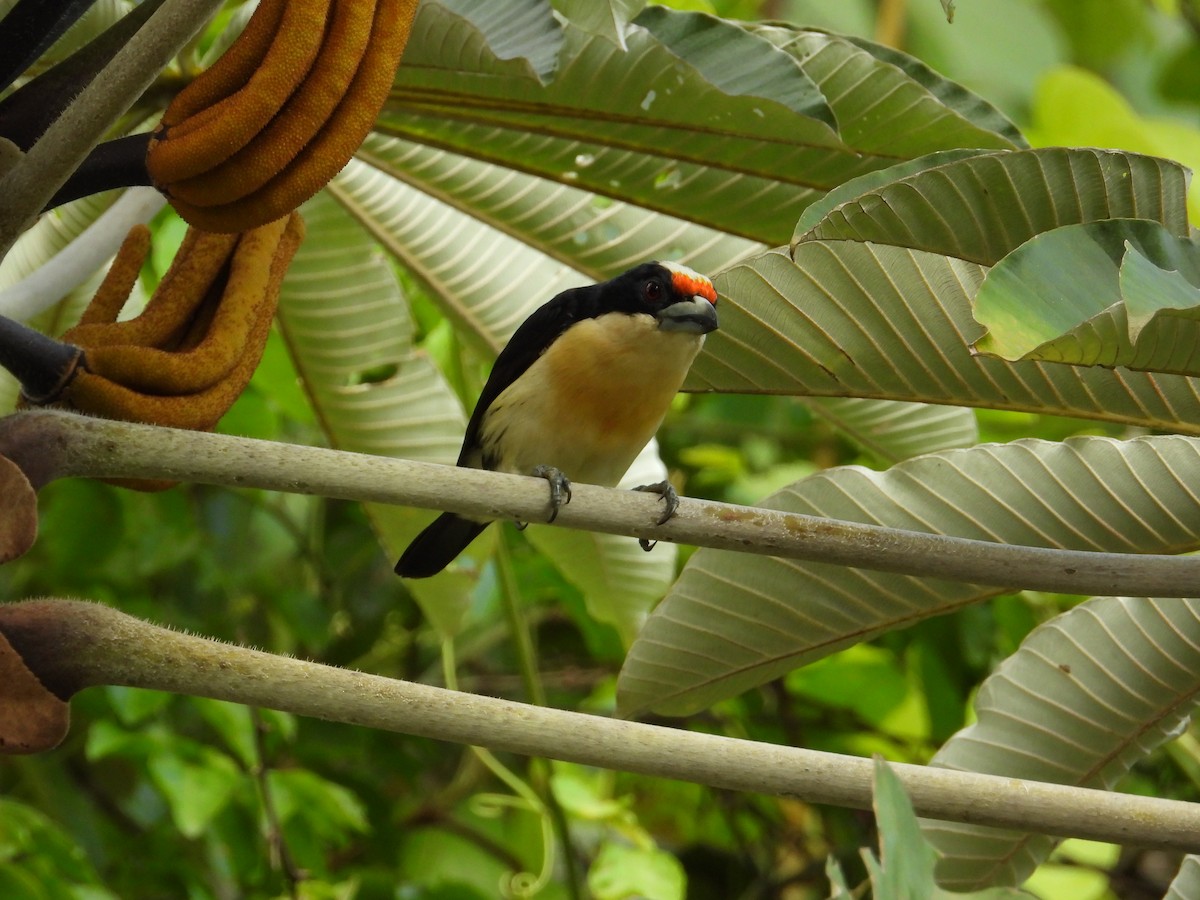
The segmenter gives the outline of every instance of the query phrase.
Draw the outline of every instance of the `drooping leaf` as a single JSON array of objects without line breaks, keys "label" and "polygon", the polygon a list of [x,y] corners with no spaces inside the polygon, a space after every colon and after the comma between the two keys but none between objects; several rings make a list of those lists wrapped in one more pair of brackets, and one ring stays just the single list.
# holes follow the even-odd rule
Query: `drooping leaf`
[{"label": "drooping leaf", "polygon": [[1123,366],[1137,370],[1193,375],[1200,371],[1197,349],[1200,333],[1200,244],[1174,235],[1155,222],[1132,219],[1119,219],[1057,229],[1029,241],[992,269],[976,294],[975,316],[989,331],[975,345],[979,350],[1011,359],[1049,360],[1080,365]]},{"label": "drooping leaf", "polygon": [[973,264],[924,252],[864,243],[807,241],[794,247],[794,260],[781,252],[767,252],[718,275],[714,283],[721,295],[721,328],[710,336],[685,385],[690,389],[817,396],[849,396],[985,407],[1100,419],[1200,434],[1200,397],[1194,380],[1174,375],[1083,368],[1031,361],[1011,362],[970,354],[969,345],[983,334],[971,315],[970,303],[987,271]]},{"label": "drooping leaf", "polygon": [[[1132,765],[1185,727],[1200,698],[1200,599],[1112,598],[1093,599],[1039,627],[983,684],[976,701],[977,721],[950,739],[931,762],[949,768],[1111,790]],[[1057,843],[1052,837],[927,819],[923,831],[943,856],[937,868],[940,883],[954,889],[1022,882]]]},{"label": "drooping leaf", "polygon": [[832,212],[845,204],[849,204],[868,193],[903,179],[912,174],[939,167],[952,162],[987,154],[989,152],[972,148],[940,151],[867,173],[844,182],[831,190],[823,197],[806,208],[795,227],[791,242],[793,246]]},{"label": "drooping leaf", "polygon": [[[821,32],[743,25],[654,8],[646,10],[626,34],[627,51],[582,29],[566,25],[560,68],[543,86],[525,63],[503,60],[495,49],[502,37],[471,12],[466,19],[434,4],[426,4],[416,22],[412,44],[380,123],[382,131],[496,163],[763,242],[782,243],[791,232],[798,214],[829,187],[902,158],[965,145],[995,149],[1015,146],[1011,138],[975,122],[948,103],[960,103],[972,113],[977,99],[958,88],[937,94],[932,88],[951,84],[924,70],[928,84],[848,41]],[[744,66],[749,54],[756,66]]]},{"label": "drooping leaf", "polygon": [[1119,218],[1136,218],[1160,222],[1175,235],[1187,236],[1186,198],[1188,173],[1180,164],[1135,154],[1088,149],[1049,148],[969,156],[926,167],[871,189],[851,201],[839,204],[794,240],[869,241],[934,252],[990,266],[1036,235],[1067,225]]},{"label": "drooping leaf", "polygon": [[[1200,461],[1200,441],[1176,435],[1122,441],[1082,437],[1062,443],[1026,441],[936,453],[901,463],[882,473],[847,466],[821,472],[769,497],[762,506],[819,516],[1011,544],[1125,552],[1179,553],[1200,547],[1200,495],[1183,487]],[[998,588],[703,548],[692,555],[669,595],[654,611],[630,651],[618,683],[620,709],[630,715],[649,709],[668,714],[691,713],[870,636],[964,607],[1003,591]]]}]

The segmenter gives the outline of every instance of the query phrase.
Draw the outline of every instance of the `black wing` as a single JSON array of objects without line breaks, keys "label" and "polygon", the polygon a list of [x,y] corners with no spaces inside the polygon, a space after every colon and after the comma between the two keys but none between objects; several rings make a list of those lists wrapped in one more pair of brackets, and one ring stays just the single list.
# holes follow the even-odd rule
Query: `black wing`
[{"label": "black wing", "polygon": [[518,328],[498,356],[469,421],[457,465],[464,466],[470,455],[478,450],[479,431],[484,416],[494,400],[532,365],[559,335],[576,322],[587,317],[589,301],[597,285],[565,290],[534,311]]}]

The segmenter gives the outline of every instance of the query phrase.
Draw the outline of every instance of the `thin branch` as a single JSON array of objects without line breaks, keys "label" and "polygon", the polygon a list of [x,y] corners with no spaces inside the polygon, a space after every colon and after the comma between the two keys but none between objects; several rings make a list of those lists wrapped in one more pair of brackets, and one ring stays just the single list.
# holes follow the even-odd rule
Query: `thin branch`
[{"label": "thin branch", "polygon": [[[116,684],[213,698],[343,723],[738,790],[792,797],[808,802],[868,809],[871,805],[873,761],[864,758],[767,744],[530,705],[380,677],[256,651],[161,628],[102,605],[75,601],[46,600],[0,606],[0,630],[38,678],[61,694],[97,684]],[[1151,847],[1200,852],[1200,804],[905,764],[893,764],[921,817]]]},{"label": "thin branch", "polygon": [[[18,464],[35,487],[57,477],[74,476],[163,479],[272,490],[451,511],[482,518],[543,522],[548,514],[545,482],[541,479],[230,436],[97,419],[43,409],[0,418],[0,451]],[[661,504],[654,495],[574,484],[572,502],[563,507],[554,524],[572,528],[986,585],[1087,595],[1193,597],[1200,582],[1200,557],[1078,551],[1012,545],[903,530],[764,509],[682,498],[676,517],[656,527]]]},{"label": "thin branch", "polygon": [[167,0],[47,130],[25,156],[0,179],[0,195],[5,201],[0,207],[0,258],[93,148],[146,89],[177,52],[208,21],[224,0]]}]

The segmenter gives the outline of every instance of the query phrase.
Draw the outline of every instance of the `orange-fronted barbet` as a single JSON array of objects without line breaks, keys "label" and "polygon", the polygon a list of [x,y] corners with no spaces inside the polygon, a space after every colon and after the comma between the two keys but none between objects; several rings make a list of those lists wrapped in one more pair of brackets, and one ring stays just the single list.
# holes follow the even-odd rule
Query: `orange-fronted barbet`
[{"label": "orange-fronted barbet", "polygon": [[[550,522],[570,496],[571,480],[614,487],[659,428],[707,334],[718,327],[716,291],[709,279],[680,264],[650,261],[604,283],[566,290],[537,309],[520,325],[498,357],[469,420],[457,465],[546,478],[550,485]],[[440,573],[489,523],[446,512],[416,537],[398,561],[395,573],[412,579]],[[667,508],[659,524],[670,518],[679,502],[668,481],[637,488],[661,493]]]}]

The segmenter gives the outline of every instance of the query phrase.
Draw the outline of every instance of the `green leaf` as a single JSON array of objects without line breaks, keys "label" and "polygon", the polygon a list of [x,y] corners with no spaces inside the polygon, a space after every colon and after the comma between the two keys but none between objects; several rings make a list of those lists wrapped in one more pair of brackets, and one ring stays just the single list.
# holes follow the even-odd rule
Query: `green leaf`
[{"label": "green leaf", "polygon": [[[1032,110],[1033,123],[1027,130],[1031,143],[1038,145],[1051,144],[1112,147],[1173,159],[1192,170],[1200,169],[1200,129],[1179,118],[1152,118],[1140,115],[1119,91],[1097,74],[1078,67],[1063,65],[1046,72],[1038,82]],[[1200,220],[1200,181],[1191,186],[1188,204],[1193,221]],[[1108,12],[1103,27],[1109,29]]]},{"label": "green leaf", "polygon": [[243,705],[228,702],[196,697],[189,700],[204,719],[217,733],[246,770],[253,770],[260,762],[255,735],[256,726],[251,717],[249,708]]},{"label": "green leaf", "polygon": [[[710,274],[764,248],[761,244],[563,184],[432,147],[374,135],[357,152],[358,159],[392,177],[387,179],[352,162],[334,186],[353,193],[364,225],[435,292],[446,313],[466,335],[479,337],[494,353],[534,304],[587,276],[602,281],[648,259],[673,260]],[[434,242],[427,238],[431,224],[447,239]],[[573,162],[584,168],[595,162],[582,154]],[[538,297],[524,287],[536,283]]]},{"label": "green leaf", "polygon": [[581,29],[605,38],[625,50],[624,35],[629,22],[633,20],[646,4],[646,0],[603,0],[599,3],[594,0],[550,0],[554,8]]},{"label": "green leaf", "polygon": [[174,700],[174,695],[167,692],[125,687],[114,685],[108,685],[103,688],[109,703],[122,724],[129,727],[135,726],[161,713]]},{"label": "green leaf", "polygon": [[939,167],[948,163],[983,155],[986,151],[974,149],[955,149],[941,151],[909,160],[853,178],[832,189],[821,198],[806,208],[795,226],[791,242],[793,246],[836,209],[880,188],[901,180],[910,175]]},{"label": "green leaf", "polygon": [[876,755],[873,773],[873,805],[880,836],[880,867],[871,875],[875,898],[932,897],[936,892],[933,871],[938,856],[922,835],[911,803],[900,781],[885,760]]},{"label": "green leaf", "polygon": [[[821,90],[788,53],[769,48],[749,30],[737,23],[699,12],[681,12],[656,5],[647,8],[636,20],[637,25],[646,29],[674,54],[694,65],[701,76],[728,95],[772,98],[797,114],[817,120],[836,129],[837,121]],[[755,59],[754,66],[745,66],[746,59]]]},{"label": "green leaf", "polygon": [[308,770],[300,769],[276,770],[269,771],[269,784],[277,803],[277,810],[281,820],[303,829],[326,841],[341,845],[347,840],[349,832],[365,833],[369,828],[365,806],[351,791]]},{"label": "green leaf", "polygon": [[[455,461],[465,422],[458,400],[427,355],[412,344],[414,326],[393,270],[362,228],[325,192],[304,206],[308,235],[297,253],[282,287],[277,318],[298,372],[332,446],[347,450],[446,463]],[[436,585],[417,584],[413,589],[430,621],[445,635],[456,632],[467,604],[467,586],[451,578]],[[431,518],[428,513],[392,506],[368,505],[367,510],[389,554],[397,554]],[[356,210],[351,198],[346,200],[348,210]]]},{"label": "green leaf", "polygon": [[721,329],[711,334],[686,383],[687,389],[814,396],[846,396],[974,406],[1091,418],[1190,433],[1200,433],[1200,396],[1192,379],[1174,375],[1119,372],[1029,361],[1011,363],[970,353],[969,344],[984,332],[971,316],[970,303],[987,273],[981,266],[928,253],[865,243],[809,241],[795,246],[793,260],[781,252],[767,252],[716,276],[714,282],[721,296]]},{"label": "green leaf", "polygon": [[[1062,443],[1029,440],[938,453],[903,462],[882,473],[849,466],[824,471],[768,498],[762,506],[812,515],[1012,544],[1126,552],[1179,553],[1200,547],[1200,497],[1179,488],[1200,463],[1200,439],[1168,436],[1121,441],[1081,437]],[[692,713],[871,636],[967,606],[1003,592],[999,588],[701,548],[693,554],[669,594],[652,614],[630,650],[618,682],[618,707],[629,716],[650,709],[669,715]]]},{"label": "green leaf", "polygon": [[675,857],[661,850],[631,847],[609,842],[604,845],[588,872],[588,887],[597,900],[632,900],[637,897],[649,900],[683,900],[686,894],[686,876],[683,867]]},{"label": "green leaf", "polygon": [[433,4],[423,5],[392,97],[380,119],[380,131],[426,143],[762,242],[784,242],[803,207],[840,182],[908,157],[965,145],[989,148],[1012,148],[1013,140],[971,120],[977,99],[926,70],[909,72],[848,41],[821,32],[723,22],[701,15],[649,9],[626,31],[626,50],[569,23],[565,30],[561,66],[545,84],[501,58],[493,49],[502,36]]},{"label": "green leaf", "polygon": [[[467,0],[440,0],[437,5],[469,22],[479,33],[475,47],[463,47],[493,54],[497,61],[519,60],[523,66],[519,67],[501,67],[515,72],[524,69],[543,81],[556,70],[563,41],[562,28],[551,13],[551,4],[544,0],[510,0],[504,3],[481,4]],[[419,41],[411,41],[414,51],[413,58],[405,57],[405,64],[421,65]],[[463,37],[471,33],[463,28]]]},{"label": "green leaf", "polygon": [[[931,763],[956,769],[1110,790],[1139,761],[1186,726],[1200,698],[1200,599],[1094,598],[1034,630],[1014,655],[1004,660],[982,686],[976,700],[977,721],[948,740]],[[1019,884],[1046,857],[1055,842],[1051,837],[956,823],[928,821],[924,831],[944,857],[937,870],[940,883],[955,889],[992,884]]]},{"label": "green leaf", "polygon": [[1200,369],[1195,353],[1200,331],[1196,321],[1200,304],[1200,245],[1169,233],[1156,222],[1117,220],[1057,229],[1028,242],[991,270],[976,296],[976,316],[989,332],[975,344],[979,350],[1013,359],[1041,359],[1080,365],[1125,366],[1133,369],[1195,375]]},{"label": "green leaf", "polygon": [[810,398],[805,401],[815,414],[826,420],[851,440],[880,460],[889,463],[940,450],[973,445],[978,439],[978,427],[974,412],[965,408],[846,397],[842,398]]},{"label": "green leaf", "polygon": [[189,761],[169,751],[157,753],[148,760],[147,768],[152,780],[166,800],[173,821],[183,836],[194,839],[202,835],[212,821],[230,802],[236,790],[245,786],[245,777],[228,757],[205,748],[198,748],[196,761]]},{"label": "green leaf", "polygon": [[1033,237],[1065,225],[1117,218],[1135,218],[1158,221],[1180,237],[1188,233],[1186,198],[1188,172],[1177,163],[1133,154],[1086,149],[1050,148],[952,158],[949,154],[931,158],[932,165],[873,188],[830,209],[824,217],[795,238],[793,243],[809,240],[844,240],[867,241],[925,250],[991,266]]},{"label": "green leaf", "polygon": [[[567,579],[583,593],[589,615],[616,628],[626,646],[632,642],[649,612],[667,590],[675,576],[677,547],[670,543],[661,543],[648,553],[643,551],[636,540],[630,537],[570,529],[544,527],[531,524],[525,533],[529,540],[552,560]],[[664,480],[668,475],[659,457],[656,442],[651,441],[634,462],[619,486],[627,489]]]}]

